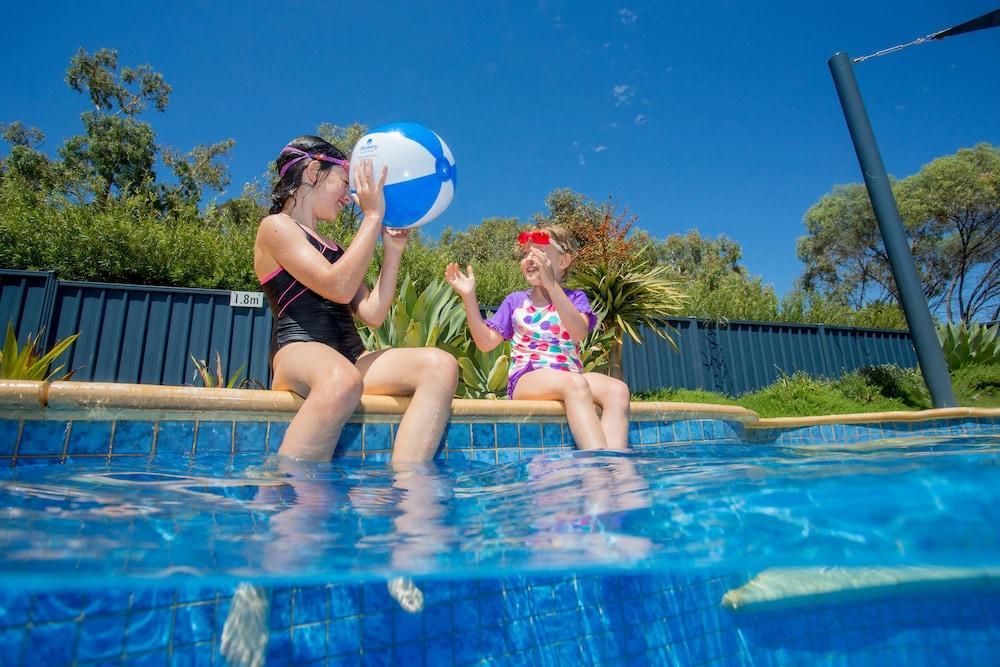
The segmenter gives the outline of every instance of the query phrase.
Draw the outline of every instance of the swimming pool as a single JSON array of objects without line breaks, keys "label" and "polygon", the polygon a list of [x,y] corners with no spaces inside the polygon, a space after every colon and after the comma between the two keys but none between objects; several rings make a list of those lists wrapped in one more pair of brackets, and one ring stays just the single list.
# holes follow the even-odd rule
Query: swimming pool
[{"label": "swimming pool", "polygon": [[[290,466],[266,458],[281,421],[188,420],[162,413],[56,419],[52,412],[0,418],[0,452],[12,465],[1,472],[0,664],[225,664],[219,647],[237,586],[251,581],[266,599],[267,664],[840,664],[991,664],[1000,656],[1000,418],[987,416],[891,423],[791,425],[754,429],[724,418],[637,421],[629,433],[636,452],[626,455],[574,453],[559,422],[457,421],[448,429],[442,462],[393,471],[379,455],[393,425],[374,422],[352,426],[357,444],[330,464]],[[404,596],[387,585],[402,576],[412,578]]]}]

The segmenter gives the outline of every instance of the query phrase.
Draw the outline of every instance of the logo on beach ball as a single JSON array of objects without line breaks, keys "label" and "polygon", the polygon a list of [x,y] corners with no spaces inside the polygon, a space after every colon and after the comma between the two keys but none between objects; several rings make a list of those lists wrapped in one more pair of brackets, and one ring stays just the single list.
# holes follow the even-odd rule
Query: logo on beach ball
[{"label": "logo on beach ball", "polygon": [[359,160],[372,159],[374,177],[379,178],[383,164],[388,170],[384,191],[386,206],[384,224],[390,227],[403,228],[420,226],[432,220],[442,213],[451,203],[456,185],[456,169],[455,160],[448,146],[436,133],[417,123],[394,123],[376,128],[361,138],[353,149],[350,160],[352,192]]}]

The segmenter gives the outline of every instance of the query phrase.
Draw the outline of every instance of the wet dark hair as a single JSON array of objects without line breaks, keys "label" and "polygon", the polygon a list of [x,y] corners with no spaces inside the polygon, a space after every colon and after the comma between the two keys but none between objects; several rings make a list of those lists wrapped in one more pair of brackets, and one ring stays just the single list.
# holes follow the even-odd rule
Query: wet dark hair
[{"label": "wet dark hair", "polygon": [[[303,172],[312,160],[308,159],[303,159],[291,166],[283,175],[278,177],[273,186],[271,197],[272,204],[269,212],[273,214],[281,212],[287,199],[293,196],[301,184]],[[306,153],[319,153],[337,159],[346,160],[347,158],[340,149],[320,137],[312,135],[303,135],[292,140],[285,146],[295,148]],[[281,169],[288,163],[302,156],[299,152],[287,151],[279,154],[275,162],[275,170],[280,174]],[[320,160],[320,172],[325,172],[337,165],[333,163]]]}]

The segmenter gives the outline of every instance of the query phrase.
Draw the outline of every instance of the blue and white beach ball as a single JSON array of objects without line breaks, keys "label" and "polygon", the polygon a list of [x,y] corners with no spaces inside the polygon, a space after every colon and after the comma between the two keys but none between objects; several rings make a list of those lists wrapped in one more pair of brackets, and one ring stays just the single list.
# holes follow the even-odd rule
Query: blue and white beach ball
[{"label": "blue and white beach ball", "polygon": [[400,228],[415,227],[431,221],[443,212],[451,203],[456,185],[456,164],[450,149],[438,135],[420,124],[401,122],[378,127],[362,137],[355,146],[350,157],[352,189],[359,160],[372,159],[373,173],[378,179],[383,165],[389,166],[384,192],[386,209],[384,222],[386,226]]}]

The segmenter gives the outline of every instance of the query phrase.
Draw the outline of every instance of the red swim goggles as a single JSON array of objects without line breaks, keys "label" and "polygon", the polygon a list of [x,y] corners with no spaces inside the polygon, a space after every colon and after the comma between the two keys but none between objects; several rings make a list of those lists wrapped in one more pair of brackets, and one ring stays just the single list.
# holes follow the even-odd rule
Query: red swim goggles
[{"label": "red swim goggles", "polygon": [[540,230],[529,231],[520,232],[517,239],[518,243],[523,246],[530,242],[539,245],[552,245],[558,252],[562,253],[566,252],[558,243],[553,240],[548,232]]}]

